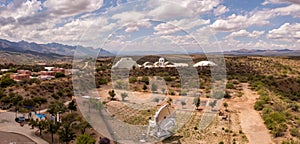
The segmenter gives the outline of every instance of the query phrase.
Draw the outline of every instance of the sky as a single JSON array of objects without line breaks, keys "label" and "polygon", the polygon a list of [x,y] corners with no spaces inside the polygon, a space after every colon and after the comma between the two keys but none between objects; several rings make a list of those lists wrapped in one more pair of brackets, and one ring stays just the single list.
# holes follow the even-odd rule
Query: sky
[{"label": "sky", "polygon": [[44,0],[40,1],[36,0],[0,0],[0,39],[6,39],[12,41],[19,41],[23,40],[31,42],[42,43],[49,43],[53,42],[71,45],[78,45],[87,46],[95,48],[101,48],[118,53],[134,51],[139,51],[143,52],[152,51],[204,52],[225,51],[243,49],[287,49],[300,50],[300,0],[102,0]]}]

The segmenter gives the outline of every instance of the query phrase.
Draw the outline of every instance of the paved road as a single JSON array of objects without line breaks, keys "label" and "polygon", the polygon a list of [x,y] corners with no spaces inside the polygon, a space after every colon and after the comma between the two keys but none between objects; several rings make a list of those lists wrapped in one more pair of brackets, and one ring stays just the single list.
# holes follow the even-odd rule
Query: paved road
[{"label": "paved road", "polygon": [[18,133],[26,136],[30,138],[38,144],[48,144],[48,142],[47,142],[41,138],[35,135],[35,133],[36,129],[33,130],[32,128],[27,125],[25,125],[22,127],[17,123],[14,121],[15,117],[15,113],[13,112],[0,112],[0,127],[1,131],[10,132]]}]

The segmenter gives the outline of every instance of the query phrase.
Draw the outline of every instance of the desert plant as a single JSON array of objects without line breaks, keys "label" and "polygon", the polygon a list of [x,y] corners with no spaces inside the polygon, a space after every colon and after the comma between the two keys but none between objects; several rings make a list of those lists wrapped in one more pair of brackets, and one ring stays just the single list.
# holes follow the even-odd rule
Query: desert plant
[{"label": "desert plant", "polygon": [[125,93],[121,93],[122,102],[123,101],[125,101],[125,98],[128,97],[128,94],[124,92]]},{"label": "desert plant", "polygon": [[111,100],[115,100],[115,98],[116,94],[114,90],[112,90],[108,92],[109,96],[110,94]]},{"label": "desert plant", "polygon": [[96,142],[96,140],[89,136],[90,135],[85,134],[78,136],[76,139],[76,144],[95,144]]},{"label": "desert plant", "polygon": [[194,100],[194,104],[193,102],[194,106],[195,104],[197,111],[199,106],[200,106],[200,101],[201,103],[200,97],[195,97]]}]

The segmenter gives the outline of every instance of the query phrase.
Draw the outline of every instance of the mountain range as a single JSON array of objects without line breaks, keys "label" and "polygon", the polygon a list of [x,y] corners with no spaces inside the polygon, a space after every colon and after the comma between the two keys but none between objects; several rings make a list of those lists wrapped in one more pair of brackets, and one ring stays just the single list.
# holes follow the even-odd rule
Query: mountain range
[{"label": "mountain range", "polygon": [[21,41],[17,42],[12,42],[7,40],[1,39],[0,40],[0,51],[8,52],[23,53],[41,56],[43,57],[54,58],[64,56],[72,56],[76,53],[77,56],[82,56],[95,55],[95,53],[97,53],[102,54],[99,56],[112,56],[113,54],[108,51],[101,48],[95,49],[94,49],[90,47],[77,46],[73,46],[65,45],[57,43],[39,44],[32,42]]},{"label": "mountain range", "polygon": [[223,52],[223,54],[232,55],[253,55],[270,56],[300,56],[300,50],[281,49],[267,50],[253,49],[249,50],[251,49],[242,49],[238,50],[228,51]]},{"label": "mountain range", "polygon": [[[4,39],[0,39],[0,52],[6,52],[12,54],[18,54],[18,55],[22,54],[31,55],[35,57],[48,58],[55,59],[53,58],[69,57],[73,57],[76,51],[76,55],[86,57],[95,55],[95,53],[98,53],[98,57],[114,56],[118,52],[111,52],[106,50],[102,48],[95,49],[90,47],[77,46],[73,46],[56,43],[40,44],[32,42],[22,41],[16,42],[12,42]],[[241,50],[224,51],[223,54],[230,55],[252,55],[273,56],[300,56],[300,50],[280,49],[271,50],[249,49],[239,49]],[[175,51],[155,51],[150,53],[152,54],[181,54]],[[143,55],[149,55],[149,52],[128,52],[128,55],[132,54]],[[193,54],[205,54],[202,52],[197,53],[190,53]],[[213,54],[222,54],[220,53],[210,53]]]}]

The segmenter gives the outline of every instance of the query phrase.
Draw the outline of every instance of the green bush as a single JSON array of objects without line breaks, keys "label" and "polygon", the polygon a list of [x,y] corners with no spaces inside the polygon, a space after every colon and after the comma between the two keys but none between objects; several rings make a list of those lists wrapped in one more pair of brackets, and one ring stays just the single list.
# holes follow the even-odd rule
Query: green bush
[{"label": "green bush", "polygon": [[5,88],[9,86],[11,86],[17,83],[8,76],[10,75],[6,75],[4,76],[3,76],[0,82],[0,86],[3,88]]},{"label": "green bush", "polygon": [[134,76],[129,78],[129,83],[133,83],[137,82],[137,77]]},{"label": "green bush", "polygon": [[257,100],[259,101],[256,101],[254,105],[254,109],[259,111],[263,109],[264,107],[265,102],[261,100]]},{"label": "green bush", "polygon": [[300,138],[300,134],[299,129],[295,128],[291,128],[293,129],[290,129],[290,133],[292,136]]},{"label": "green bush", "polygon": [[143,76],[141,80],[141,82],[144,82],[147,86],[149,83],[149,77],[145,76]]},{"label": "green bush", "polygon": [[57,72],[56,74],[55,72],[55,78],[58,78],[65,77],[65,74],[61,72]]},{"label": "green bush", "polygon": [[233,83],[227,83],[226,85],[226,89],[234,89],[235,88]]}]

